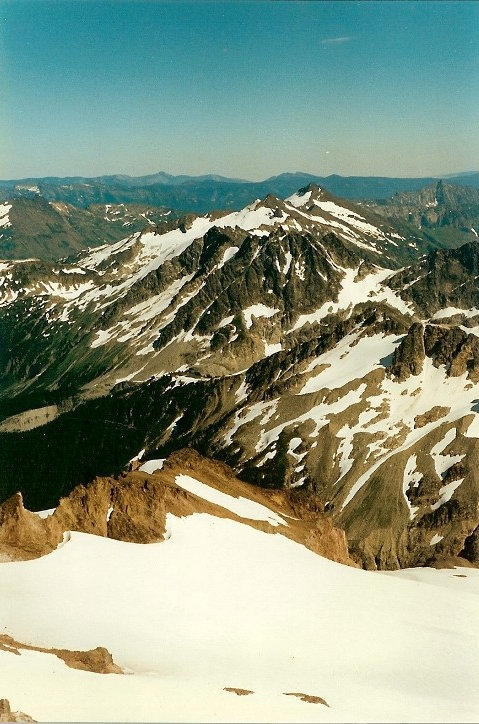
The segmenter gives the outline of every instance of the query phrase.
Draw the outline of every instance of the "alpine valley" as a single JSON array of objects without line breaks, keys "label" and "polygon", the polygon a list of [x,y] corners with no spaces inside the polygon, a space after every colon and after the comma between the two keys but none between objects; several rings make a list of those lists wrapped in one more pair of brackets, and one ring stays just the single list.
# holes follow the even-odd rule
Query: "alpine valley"
[{"label": "alpine valley", "polygon": [[[1,205],[0,346],[0,678],[11,703],[0,703],[8,717],[18,708],[38,720],[124,721],[477,721],[477,610],[479,547],[479,189],[431,179],[425,187],[373,201],[347,201],[312,182],[281,198],[270,193],[238,210],[178,213],[174,204],[114,199],[81,209],[77,199],[48,200],[34,190],[7,198]],[[243,182],[207,177],[202,183],[234,186]],[[145,189],[170,182],[155,176],[144,182]],[[129,189],[124,177],[115,178],[117,188]]]}]

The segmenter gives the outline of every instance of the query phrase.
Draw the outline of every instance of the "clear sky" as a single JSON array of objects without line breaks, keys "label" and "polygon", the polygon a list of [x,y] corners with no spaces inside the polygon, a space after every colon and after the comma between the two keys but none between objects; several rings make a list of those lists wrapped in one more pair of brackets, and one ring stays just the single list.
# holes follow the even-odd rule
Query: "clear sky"
[{"label": "clear sky", "polygon": [[479,1],[339,2],[261,1],[253,2],[164,2],[73,0],[0,0],[0,179],[52,175],[146,174],[161,170],[175,174],[213,173],[258,180],[285,171],[304,171],[316,174],[415,176],[436,175],[479,169]]}]

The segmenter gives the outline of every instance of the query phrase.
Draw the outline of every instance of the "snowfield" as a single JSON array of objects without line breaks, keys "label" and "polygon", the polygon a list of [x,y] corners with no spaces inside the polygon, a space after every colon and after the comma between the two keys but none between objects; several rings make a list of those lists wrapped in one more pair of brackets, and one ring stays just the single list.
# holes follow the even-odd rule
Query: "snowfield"
[{"label": "snowfield", "polygon": [[[1,564],[0,614],[1,630],[22,642],[73,649],[106,646],[128,674],[97,674],[71,669],[53,655],[23,651],[21,657],[0,649],[1,695],[39,721],[278,722],[476,722],[479,715],[479,571],[469,568],[449,570],[414,569],[391,573],[366,572],[329,561],[278,534],[267,534],[233,520],[198,514],[179,519],[168,514],[166,542],[148,545],[132,544],[75,532],[56,552],[34,561]],[[329,706],[283,695],[293,692],[322,697]],[[247,689],[255,693],[241,696],[223,690],[227,687]]]}]

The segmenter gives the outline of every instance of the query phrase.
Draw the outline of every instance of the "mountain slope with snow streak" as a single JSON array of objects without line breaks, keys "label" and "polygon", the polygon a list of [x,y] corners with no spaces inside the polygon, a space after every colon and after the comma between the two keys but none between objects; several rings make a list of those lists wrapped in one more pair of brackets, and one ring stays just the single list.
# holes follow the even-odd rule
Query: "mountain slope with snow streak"
[{"label": "mountain slope with snow streak", "polygon": [[169,208],[140,204],[114,204],[110,203],[93,205],[85,209],[60,201],[47,201],[33,191],[25,198],[13,198],[8,202],[0,203],[0,259],[11,259],[34,258],[49,262],[77,254],[88,247],[115,242],[134,232],[147,228],[163,227],[176,216]]}]

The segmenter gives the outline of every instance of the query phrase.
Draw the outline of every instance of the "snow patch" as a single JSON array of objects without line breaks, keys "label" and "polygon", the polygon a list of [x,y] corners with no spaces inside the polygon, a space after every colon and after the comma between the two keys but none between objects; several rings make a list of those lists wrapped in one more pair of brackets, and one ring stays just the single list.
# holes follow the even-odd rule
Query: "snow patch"
[{"label": "snow patch", "polygon": [[40,511],[35,511],[35,514],[39,517],[43,519],[45,519],[49,517],[55,513],[56,508],[51,508],[53,509],[48,509]]},{"label": "snow patch", "polygon": [[110,331],[100,330],[96,332],[96,339],[94,339],[90,345],[91,348],[96,348],[100,346],[104,345],[111,339],[112,335]]},{"label": "snow patch", "polygon": [[252,317],[258,318],[262,317],[269,318],[280,312],[279,309],[269,307],[261,303],[257,303],[243,310],[244,320],[245,318],[245,324],[248,329],[252,327]]},{"label": "snow patch", "polygon": [[139,469],[141,472],[145,472],[149,474],[152,474],[162,469],[165,461],[165,459],[155,459],[153,460],[149,460],[142,464]]},{"label": "snow patch", "polygon": [[449,444],[451,444],[456,437],[456,428],[451,428],[447,432],[442,440],[441,440],[431,449],[430,454],[434,461],[436,472],[439,477],[443,478],[445,474],[450,467],[464,458],[465,454],[453,455],[443,455],[442,452]]},{"label": "snow patch", "polygon": [[175,482],[182,488],[214,504],[226,509],[244,519],[258,520],[267,522],[274,526],[283,525],[287,525],[287,522],[279,515],[263,505],[249,499],[241,497],[237,498],[231,496],[207,485],[196,479],[190,476],[181,474],[175,477]]},{"label": "snow patch", "polygon": [[431,506],[431,510],[434,511],[450,500],[454,492],[463,482],[464,478],[462,478],[451,482],[440,488],[439,493],[439,497],[438,501]]},{"label": "snow patch", "polygon": [[239,250],[239,247],[235,246],[230,246],[232,247],[227,248],[224,253],[222,258],[217,267],[219,269],[223,267],[226,263],[236,255]]},{"label": "snow patch", "polygon": [[474,317],[479,315],[479,308],[474,307],[467,309],[461,309],[457,307],[446,307],[436,312],[431,319],[434,320],[451,317],[457,315],[462,315],[468,318]]},{"label": "snow patch", "polygon": [[282,344],[280,343],[274,343],[270,344],[266,342],[264,344],[265,348],[264,353],[265,356],[270,356],[278,352],[282,351]]},{"label": "snow patch", "polygon": [[312,193],[311,191],[306,191],[302,194],[296,193],[286,199],[285,201],[296,208],[304,206],[308,203],[311,197]]},{"label": "snow patch", "polygon": [[[381,367],[381,360],[392,354],[402,339],[395,335],[375,335],[358,338],[356,334],[349,334],[335,347],[317,358],[312,365],[328,364],[329,366],[314,376],[310,377],[298,393],[302,395],[318,391],[324,388],[333,389],[340,388],[352,381],[361,378],[370,371]],[[307,371],[312,371],[310,366]]]}]

